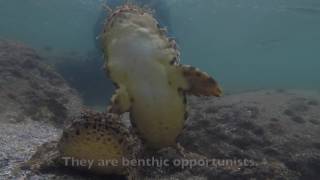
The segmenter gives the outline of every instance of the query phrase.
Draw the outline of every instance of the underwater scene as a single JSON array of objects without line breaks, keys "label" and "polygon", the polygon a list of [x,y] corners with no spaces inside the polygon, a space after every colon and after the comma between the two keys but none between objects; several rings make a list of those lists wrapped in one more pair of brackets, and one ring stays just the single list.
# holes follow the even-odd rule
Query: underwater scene
[{"label": "underwater scene", "polygon": [[185,180],[254,180],[316,180],[320,179],[320,1],[315,0],[78,0],[0,0],[0,180],[47,180],[144,179]]}]

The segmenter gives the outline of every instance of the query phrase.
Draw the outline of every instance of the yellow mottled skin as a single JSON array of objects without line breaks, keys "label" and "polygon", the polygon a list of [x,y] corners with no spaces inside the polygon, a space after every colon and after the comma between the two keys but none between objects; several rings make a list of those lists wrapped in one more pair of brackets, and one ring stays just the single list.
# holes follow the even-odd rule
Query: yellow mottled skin
[{"label": "yellow mottled skin", "polygon": [[[101,161],[105,160],[121,162],[123,157],[126,157],[125,151],[122,146],[114,137],[116,135],[108,134],[104,134],[104,137],[97,140],[101,134],[97,134],[92,131],[89,137],[88,132],[92,130],[84,130],[83,128],[81,134],[70,139],[69,141],[63,142],[63,145],[60,149],[62,157],[71,157],[77,160],[90,160],[94,162],[93,166],[89,169],[92,171],[99,174],[113,174],[111,173],[121,174],[125,171],[120,164],[117,166],[104,166],[100,165]],[[88,169],[85,165],[84,169]]]},{"label": "yellow mottled skin", "polygon": [[[93,111],[86,110],[82,113],[81,117],[65,130],[61,139],[60,140],[58,145],[60,153],[61,159],[65,157],[71,157],[77,160],[86,160],[94,162],[90,168],[87,163],[82,167],[74,167],[77,168],[82,168],[98,174],[117,174],[126,175],[130,173],[130,167],[125,166],[121,163],[123,159],[130,159],[135,157],[136,151],[139,146],[134,140],[127,129],[119,122],[118,116],[111,114],[93,112]],[[135,148],[130,147],[132,143],[135,144]],[[115,162],[118,164],[111,164],[111,162]],[[69,164],[65,164],[63,165],[73,166]]]},{"label": "yellow mottled skin", "polygon": [[[123,163],[125,158],[126,160],[137,159],[138,154],[141,152],[141,146],[140,142],[120,121],[118,115],[114,114],[97,112],[90,110],[83,110],[80,116],[75,117],[72,123],[64,129],[62,136],[59,141],[47,143],[39,147],[37,151],[32,157],[24,166],[35,171],[48,168],[52,166],[61,165],[65,167],[69,167],[99,174],[115,174],[128,176],[128,178],[136,175],[136,168]],[[80,165],[76,163],[78,161],[83,161],[84,163]],[[72,163],[71,157],[72,158],[75,163]]]},{"label": "yellow mottled skin", "polygon": [[[178,51],[172,45],[165,35],[163,30],[159,28],[157,22],[150,13],[133,6],[123,6],[112,15],[105,27],[105,31],[102,35],[103,44],[103,48],[106,58],[106,67],[110,77],[117,85],[118,89],[112,100],[114,110],[120,113],[130,111],[131,121],[148,147],[157,149],[162,147],[175,146],[177,137],[182,131],[185,119],[186,109],[186,105],[184,99],[184,92],[191,87],[184,73],[188,68],[178,65],[174,60],[178,59]],[[200,77],[204,77],[200,72]]]}]

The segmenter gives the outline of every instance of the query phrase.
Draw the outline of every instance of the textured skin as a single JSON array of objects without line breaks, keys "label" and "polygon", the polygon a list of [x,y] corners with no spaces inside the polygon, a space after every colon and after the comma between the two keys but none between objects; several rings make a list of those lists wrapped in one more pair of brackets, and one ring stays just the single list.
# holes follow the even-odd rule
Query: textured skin
[{"label": "textured skin", "polygon": [[[140,142],[137,138],[133,136],[123,124],[120,125],[119,116],[114,114],[93,112],[94,111],[86,110],[82,112],[81,116],[76,118],[72,124],[64,130],[61,139],[57,142],[47,143],[41,146],[26,165],[30,169],[35,171],[48,168],[59,165],[87,171],[98,174],[115,174],[129,176],[127,177],[135,176],[136,171],[135,167],[125,165],[121,164],[123,159],[136,159],[142,149]],[[72,158],[76,160],[94,161],[93,166],[89,168],[88,163],[83,166],[72,166],[70,160],[68,165],[65,164],[65,158]],[[101,164],[102,161],[109,162],[109,165]],[[119,163],[112,166],[111,161]]]},{"label": "textured skin", "polygon": [[116,93],[112,98],[112,105],[108,111],[120,114],[129,111],[132,124],[148,147],[156,149],[176,145],[176,139],[182,130],[186,116],[186,110],[185,91],[197,95],[212,95],[221,96],[221,91],[216,82],[205,73],[200,72],[196,69],[189,66],[184,66],[179,64],[179,54],[175,41],[166,37],[164,29],[159,28],[158,23],[149,12],[138,7],[130,5],[125,5],[114,11],[109,18],[102,35],[103,48],[106,59],[106,67],[108,74],[118,88]]},{"label": "textured skin", "polygon": [[[82,113],[79,121],[74,122],[70,127],[65,130],[58,146],[61,157],[73,157],[76,159],[81,159],[94,160],[94,164],[90,171],[100,174],[113,174],[128,175],[130,173],[130,167],[124,166],[121,164],[122,158],[131,159],[135,158],[138,153],[139,143],[129,132],[125,126],[119,122],[118,116],[114,114],[100,113],[90,111],[86,111]],[[102,160],[114,160],[120,163],[116,166],[102,166],[97,164]]]}]

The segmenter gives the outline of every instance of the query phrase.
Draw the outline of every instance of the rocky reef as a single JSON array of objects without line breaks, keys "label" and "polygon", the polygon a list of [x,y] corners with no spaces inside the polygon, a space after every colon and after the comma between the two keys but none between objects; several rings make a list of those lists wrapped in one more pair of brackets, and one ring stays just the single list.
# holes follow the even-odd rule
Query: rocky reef
[{"label": "rocky reef", "polygon": [[[145,154],[146,159],[152,156],[159,159],[170,159],[170,167],[141,167],[141,178],[152,179],[241,179],[318,179],[320,166],[320,93],[315,91],[291,90],[261,90],[228,95],[221,98],[188,97],[189,109],[189,116],[183,132],[179,137],[179,141],[186,151],[197,153],[217,162],[216,166],[204,166],[200,164],[182,167],[173,165],[171,160],[184,158],[176,152],[170,149],[151,154]],[[63,127],[71,117],[78,114],[82,106],[81,101],[76,92],[66,84],[62,77],[51,68],[45,64],[35,51],[23,45],[6,41],[0,41],[0,179],[14,179],[18,177],[24,179],[84,179],[126,179],[122,177],[98,176],[68,169],[52,169],[35,173],[17,168],[21,164],[29,159],[40,145],[61,138]],[[227,160],[233,160],[242,163],[226,164]],[[124,116],[122,120],[127,121],[128,117]]]},{"label": "rocky reef", "polygon": [[[214,171],[207,171],[205,176],[217,179],[231,179],[235,178],[240,179],[247,179],[251,178],[266,179],[270,174],[274,174],[271,179],[281,178],[296,179],[318,179],[320,166],[320,151],[319,147],[320,139],[320,93],[316,92],[292,90],[262,90],[260,91],[250,92],[226,96],[218,100],[214,100],[209,98],[190,98],[191,110],[190,117],[184,132],[180,139],[183,145],[188,149],[213,158],[222,159],[250,159],[268,165],[261,168],[258,166],[250,169],[246,168],[227,174],[218,174]],[[287,175],[276,175],[276,171],[281,171]]]},{"label": "rocky reef", "polygon": [[52,123],[58,126],[63,126],[64,120],[72,116],[76,115],[82,105],[82,103],[76,91],[69,87],[63,78],[50,67],[44,61],[34,50],[18,43],[1,40],[0,45],[0,122],[20,122],[30,118],[35,121],[48,122]]},{"label": "rocky reef", "polygon": [[61,132],[61,129],[68,118],[77,115],[82,106],[82,101],[77,92],[68,86],[62,77],[49,66],[45,64],[44,59],[37,54],[34,50],[20,43],[4,40],[0,40],[0,148],[0,179],[7,179],[16,165],[27,160],[34,151],[36,146],[38,146],[45,142],[52,140],[57,139]]}]

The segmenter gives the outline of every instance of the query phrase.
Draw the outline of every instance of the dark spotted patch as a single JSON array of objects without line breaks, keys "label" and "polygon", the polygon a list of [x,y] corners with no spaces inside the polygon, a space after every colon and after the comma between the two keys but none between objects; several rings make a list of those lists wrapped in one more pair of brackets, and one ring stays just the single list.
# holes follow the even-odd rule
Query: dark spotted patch
[{"label": "dark spotted patch", "polygon": [[298,138],[302,137],[298,134],[294,134],[294,137]]},{"label": "dark spotted patch", "polygon": [[116,134],[120,134],[120,132],[118,128],[112,128],[112,129]]},{"label": "dark spotted patch", "polygon": [[255,134],[255,135],[260,136],[264,135],[265,133],[264,129],[260,127],[256,127],[256,128],[251,131]]},{"label": "dark spotted patch", "polygon": [[217,82],[211,77],[210,77],[207,79],[208,83],[213,84],[217,84]]},{"label": "dark spotted patch", "polygon": [[298,113],[302,113],[308,111],[310,108],[306,102],[304,98],[297,98],[296,102],[294,104],[290,105],[290,109],[293,111]]},{"label": "dark spotted patch", "polygon": [[183,89],[181,87],[177,87],[179,88],[177,89],[179,93],[179,94],[183,95]]},{"label": "dark spotted patch", "polygon": [[211,123],[209,122],[211,121],[205,120],[199,120],[198,123],[200,127],[209,127]]},{"label": "dark spotted patch", "polygon": [[295,115],[293,111],[288,109],[286,109],[283,113],[286,115],[291,117]]},{"label": "dark spotted patch", "polygon": [[184,91],[183,96],[183,103],[186,104],[187,104],[187,102],[186,93]]},{"label": "dark spotted patch", "polygon": [[269,123],[268,126],[269,131],[274,134],[278,135],[282,135],[284,133],[284,129],[282,125],[279,123]]},{"label": "dark spotted patch", "polygon": [[117,88],[115,89],[119,89],[119,85],[115,82],[113,82],[113,85]]},{"label": "dark spotted patch", "polygon": [[313,147],[320,150],[320,142],[315,142],[314,144],[313,142]]},{"label": "dark spotted patch", "polygon": [[137,130],[137,126],[135,122],[132,117],[131,115],[130,118],[131,120],[132,118],[131,124],[134,129]]},{"label": "dark spotted patch", "polygon": [[260,111],[258,107],[253,106],[251,107],[247,107],[248,116],[251,118],[258,118],[258,117],[260,113]]},{"label": "dark spotted patch", "polygon": [[69,134],[66,132],[64,132],[63,137],[67,139],[69,138]]},{"label": "dark spotted patch", "polygon": [[242,121],[238,123],[238,126],[244,129],[251,130],[256,129],[254,128],[258,127],[253,121],[245,120],[247,121]]},{"label": "dark spotted patch", "polygon": [[206,108],[204,112],[208,114],[213,114],[218,113],[219,109],[219,108],[212,106],[208,106],[210,107]]},{"label": "dark spotted patch", "polygon": [[189,68],[190,71],[197,71],[197,69],[195,67],[191,66]]},{"label": "dark spotted patch", "polygon": [[169,37],[168,40],[170,42],[175,41],[175,39],[171,37]]},{"label": "dark spotted patch", "polygon": [[95,130],[93,130],[92,129],[91,134],[97,134],[99,133]]},{"label": "dark spotted patch", "polygon": [[315,125],[319,125],[320,123],[320,121],[315,119],[310,119],[309,122]]},{"label": "dark spotted patch", "polygon": [[276,122],[281,121],[277,118],[271,118],[270,121]]},{"label": "dark spotted patch", "polygon": [[308,100],[308,105],[314,106],[318,106],[319,104],[320,103],[316,100],[310,100],[309,102]]},{"label": "dark spotted patch", "polygon": [[188,77],[190,74],[190,72],[186,70],[182,70],[184,71],[182,72],[185,77]]},{"label": "dark spotted patch", "polygon": [[112,77],[110,75],[110,71],[108,67],[107,66],[104,68],[106,73],[107,77]]},{"label": "dark spotted patch", "polygon": [[119,99],[117,98],[115,98],[113,102],[113,104],[118,105],[119,103]]},{"label": "dark spotted patch", "polygon": [[275,92],[280,93],[285,93],[287,91],[283,89],[276,89]]},{"label": "dark spotted patch", "polygon": [[280,155],[279,151],[277,149],[269,147],[268,147],[264,149],[263,152],[268,155],[271,156],[276,156]]},{"label": "dark spotted patch", "polygon": [[184,118],[187,119],[188,119],[189,115],[188,111],[186,110],[185,109]]},{"label": "dark spotted patch", "polygon": [[175,57],[170,61],[170,65],[174,65],[177,61],[177,57]]},{"label": "dark spotted patch", "polygon": [[306,122],[302,117],[298,116],[293,116],[295,117],[291,117],[291,121],[292,120],[298,123],[302,123],[301,124]]},{"label": "dark spotted patch", "polygon": [[110,28],[112,28],[115,22],[113,21],[115,20],[111,20],[109,23]]},{"label": "dark spotted patch", "polygon": [[111,119],[113,116],[110,114],[108,114],[107,117],[107,119]]}]

